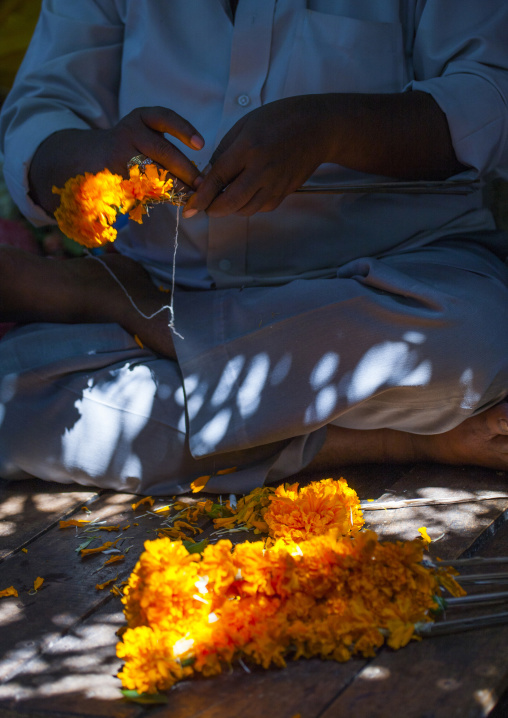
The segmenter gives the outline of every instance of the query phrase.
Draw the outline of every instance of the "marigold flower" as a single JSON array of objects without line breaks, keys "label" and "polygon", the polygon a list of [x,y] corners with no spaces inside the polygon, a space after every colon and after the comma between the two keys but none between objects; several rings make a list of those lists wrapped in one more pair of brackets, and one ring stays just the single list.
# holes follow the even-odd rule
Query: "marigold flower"
[{"label": "marigold flower", "polygon": [[118,213],[129,214],[129,218],[139,223],[147,212],[147,207],[155,203],[168,202],[179,205],[183,203],[183,194],[174,190],[172,178],[167,179],[168,171],[159,168],[154,164],[146,164],[142,170],[136,165],[130,168],[128,180],[105,169],[97,174],[87,173],[69,179],[62,188],[52,187],[53,193],[60,195],[60,204],[55,214],[59,227],[68,237],[89,248],[97,247],[109,242],[114,242],[117,236],[117,230],[113,227]]},{"label": "marigold flower", "polygon": [[318,482],[314,482],[298,491],[298,484],[277,487],[263,518],[268,526],[269,535],[274,539],[282,538],[286,540],[297,541],[316,535],[326,534],[331,528],[337,528],[340,534],[344,536],[356,533],[363,526],[364,522],[358,497],[355,491],[348,486],[345,480],[324,479]]},{"label": "marigold flower", "polygon": [[[267,550],[263,541],[242,543],[234,547],[225,539],[206,547],[201,554],[189,554],[180,542],[166,538],[145,542],[145,550],[129,579],[123,600],[128,628],[117,650],[125,665],[119,675],[125,687],[143,692],[166,690],[184,675],[215,676],[236,659],[246,658],[268,669],[269,665],[284,666],[287,657],[320,657],[344,661],[355,655],[370,657],[386,641],[392,648],[400,648],[413,638],[415,622],[429,621],[434,602],[433,597],[442,585],[449,585],[452,591],[460,590],[449,568],[433,569],[422,565],[423,549],[421,540],[391,543],[380,541],[374,532],[366,531],[343,537],[336,526],[331,532],[297,542],[284,537],[274,540]],[[320,503],[328,510],[328,503],[315,491],[306,501]]]}]

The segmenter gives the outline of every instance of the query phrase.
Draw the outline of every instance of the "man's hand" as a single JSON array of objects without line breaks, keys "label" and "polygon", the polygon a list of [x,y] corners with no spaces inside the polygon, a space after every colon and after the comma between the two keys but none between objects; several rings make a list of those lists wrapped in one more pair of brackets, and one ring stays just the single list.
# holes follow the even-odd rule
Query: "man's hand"
[{"label": "man's hand", "polygon": [[211,217],[220,217],[234,213],[244,216],[250,216],[257,212],[275,210],[286,196],[293,192],[307,180],[321,163],[331,161],[331,141],[333,134],[326,124],[330,119],[323,106],[325,95],[309,95],[282,99],[255,109],[235,124],[222,140],[211,160],[212,166],[196,192],[187,203],[183,216],[188,218],[200,210],[206,210]]},{"label": "man's hand", "polygon": [[134,156],[141,154],[147,155],[168,170],[187,187],[193,187],[200,173],[189,159],[163,135],[168,134],[180,140],[194,151],[203,148],[204,141],[193,125],[173,111],[162,107],[137,108],[120,120],[113,128],[105,130],[64,130],[51,135],[38,149],[31,163],[29,177],[32,199],[50,214],[56,209],[59,200],[51,191],[53,185],[62,187],[69,178],[86,171],[95,173],[105,169],[126,176],[128,161]]},{"label": "man's hand", "polygon": [[259,211],[275,210],[285,197],[304,183],[321,163],[330,162],[361,172],[407,180],[431,180],[444,179],[465,169],[457,160],[451,139],[446,116],[430,94],[416,91],[390,94],[329,94],[298,96],[279,100],[256,109],[236,123],[222,140],[212,159],[212,167],[186,205],[183,216],[188,218],[203,209],[213,218],[233,214],[249,216]]}]

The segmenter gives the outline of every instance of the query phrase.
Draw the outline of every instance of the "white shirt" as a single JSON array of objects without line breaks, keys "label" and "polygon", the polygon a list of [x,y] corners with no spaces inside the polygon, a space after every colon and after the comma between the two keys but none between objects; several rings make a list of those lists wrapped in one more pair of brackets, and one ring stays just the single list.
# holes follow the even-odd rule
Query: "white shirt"
[{"label": "white shirt", "polygon": [[[238,119],[262,104],[296,94],[334,92],[402,92],[414,89],[430,93],[446,114],[457,159],[471,169],[463,176],[476,178],[506,164],[508,123],[508,3],[504,0],[314,0],[240,0],[233,26],[229,0],[45,0],[35,35],[13,89],[3,108],[1,129],[7,185],[21,210],[37,225],[52,220],[27,197],[27,168],[39,144],[54,131],[71,128],[107,128],[138,106],[167,105],[194,124],[207,141],[203,150],[194,152],[172,139],[202,170],[217,144]],[[336,276],[338,267],[359,256],[381,256],[449,237],[479,236],[488,247],[494,223],[489,212],[483,208],[481,190],[467,196],[433,195],[290,195],[275,212],[210,220],[204,213],[180,223],[177,280],[181,286],[202,288],[284,283],[294,278]],[[117,240],[118,250],[142,262],[160,281],[170,280],[176,215],[174,208],[158,207],[141,226],[130,221]],[[336,165],[321,165],[311,182],[332,182],[377,179]]]}]

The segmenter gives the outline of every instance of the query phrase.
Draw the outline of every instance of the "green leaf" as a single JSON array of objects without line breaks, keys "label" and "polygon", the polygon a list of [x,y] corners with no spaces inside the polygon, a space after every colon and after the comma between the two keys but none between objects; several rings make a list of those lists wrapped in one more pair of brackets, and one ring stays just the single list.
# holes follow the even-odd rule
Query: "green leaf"
[{"label": "green leaf", "polygon": [[183,541],[183,546],[187,549],[188,553],[201,553],[205,548],[208,544],[208,539],[204,539],[198,543],[194,543],[187,541]]},{"label": "green leaf", "polygon": [[436,603],[436,607],[431,609],[431,614],[439,614],[445,611],[447,607],[447,603],[446,599],[438,595],[434,595],[432,600]]},{"label": "green leaf", "polygon": [[95,539],[96,538],[92,537],[86,540],[74,550],[77,552],[81,552],[80,551],[87,548]]},{"label": "green leaf", "polygon": [[218,518],[224,518],[233,516],[233,513],[224,505],[214,503],[211,508],[207,513],[208,517],[213,518],[211,519]]},{"label": "green leaf", "polygon": [[163,694],[146,694],[148,693],[141,694],[134,690],[121,689],[121,692],[126,699],[130,701],[142,704],[164,704],[168,702],[167,696]]}]

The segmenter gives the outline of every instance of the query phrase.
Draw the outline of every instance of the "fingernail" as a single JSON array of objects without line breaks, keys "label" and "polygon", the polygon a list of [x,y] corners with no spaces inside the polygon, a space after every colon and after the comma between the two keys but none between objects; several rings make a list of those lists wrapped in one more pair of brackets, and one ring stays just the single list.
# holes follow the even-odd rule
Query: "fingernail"
[{"label": "fingernail", "polygon": [[196,189],[201,185],[203,181],[203,177],[201,176],[196,177],[196,178],[193,183],[193,187]]},{"label": "fingernail", "polygon": [[508,434],[508,423],[505,419],[501,419],[499,422],[500,430],[501,428],[502,433]]},{"label": "fingernail", "polygon": [[183,211],[182,215],[185,219],[190,218],[194,216],[198,213],[198,210],[196,209],[188,209]]},{"label": "fingernail", "polygon": [[192,136],[190,141],[192,146],[196,148],[196,149],[200,149],[205,145],[204,140],[200,135],[196,134]]}]

